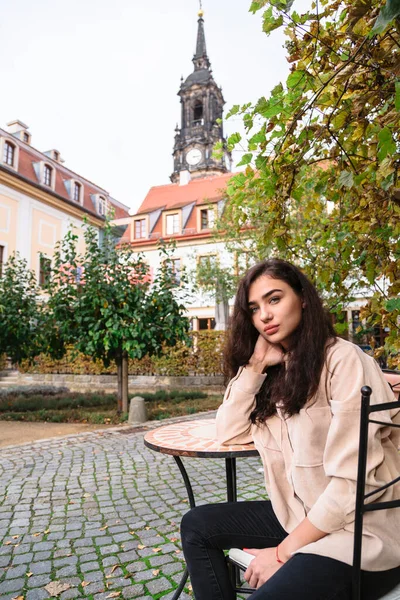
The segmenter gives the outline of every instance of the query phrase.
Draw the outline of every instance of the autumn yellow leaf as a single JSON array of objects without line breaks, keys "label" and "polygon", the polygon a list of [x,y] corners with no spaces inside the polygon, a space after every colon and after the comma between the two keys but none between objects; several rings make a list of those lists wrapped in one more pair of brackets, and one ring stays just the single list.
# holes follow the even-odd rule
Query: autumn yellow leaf
[{"label": "autumn yellow leaf", "polygon": [[26,575],[29,579],[33,574],[32,572],[27,572]]},{"label": "autumn yellow leaf", "polygon": [[67,590],[71,588],[71,585],[66,583],[62,583],[58,581],[53,581],[45,586],[44,589],[48,592],[51,597],[55,597],[61,594],[62,592]]},{"label": "autumn yellow leaf", "polygon": [[170,541],[174,543],[179,540],[177,539],[179,538],[174,537],[169,539],[171,540]]},{"label": "autumn yellow leaf", "polygon": [[110,526],[106,525],[98,530],[103,531],[107,529],[108,529],[108,527]]},{"label": "autumn yellow leaf", "polygon": [[121,565],[117,564],[113,566],[111,570],[111,575],[116,569],[121,568]]},{"label": "autumn yellow leaf", "polygon": [[81,584],[82,587],[86,587],[86,586],[90,585],[91,582],[89,582],[83,581]]},{"label": "autumn yellow leaf", "polygon": [[156,569],[152,571],[153,575],[157,576],[160,572],[160,570],[158,569]]},{"label": "autumn yellow leaf", "polygon": [[18,539],[19,537],[19,535],[16,535],[12,536],[12,539]]},{"label": "autumn yellow leaf", "polygon": [[157,548],[152,548],[152,550],[153,552],[157,552],[161,551],[161,548],[159,547]]},{"label": "autumn yellow leaf", "polygon": [[135,535],[135,531],[130,531],[128,532],[132,535]]},{"label": "autumn yellow leaf", "polygon": [[117,592],[113,592],[106,596],[106,598],[116,598],[120,596],[121,594],[121,592],[119,591]]},{"label": "autumn yellow leaf", "polygon": [[146,546],[141,544],[139,544],[138,547],[138,549],[142,550],[142,549],[146,548]]},{"label": "autumn yellow leaf", "polygon": [[24,596],[16,596],[18,597],[13,597],[12,600],[24,600]]}]

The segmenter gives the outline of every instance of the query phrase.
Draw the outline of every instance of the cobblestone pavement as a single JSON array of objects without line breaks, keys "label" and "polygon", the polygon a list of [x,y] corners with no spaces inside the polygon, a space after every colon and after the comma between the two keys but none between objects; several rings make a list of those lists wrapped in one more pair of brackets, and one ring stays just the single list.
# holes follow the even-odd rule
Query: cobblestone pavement
[{"label": "cobblestone pavement", "polygon": [[[179,535],[179,525],[182,514],[188,510],[186,491],[177,467],[172,457],[149,451],[143,444],[143,430],[108,431],[88,433],[0,449],[0,600],[11,600],[20,596],[26,600],[38,600],[53,597],[43,588],[52,581],[71,586],[56,597],[61,600],[74,599],[102,600],[107,598],[169,600],[178,584],[184,567]],[[226,501],[224,461],[220,459],[184,459],[198,504]],[[258,471],[260,463],[257,458],[238,459],[238,483],[240,499],[255,499],[265,494],[261,475]],[[180,599],[187,600],[191,597],[190,588],[186,588]]]}]

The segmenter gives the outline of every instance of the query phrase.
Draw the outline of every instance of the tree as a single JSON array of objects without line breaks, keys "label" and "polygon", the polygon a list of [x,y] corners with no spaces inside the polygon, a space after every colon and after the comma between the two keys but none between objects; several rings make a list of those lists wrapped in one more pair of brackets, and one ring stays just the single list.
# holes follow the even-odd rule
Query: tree
[{"label": "tree", "polygon": [[11,358],[12,363],[18,364],[24,359],[31,358],[40,352],[44,340],[43,335],[43,313],[41,305],[37,300],[39,291],[33,271],[28,269],[26,261],[17,254],[13,254],[9,258],[4,268],[4,272],[0,280],[0,296],[1,300],[0,313],[0,355],[4,353]]},{"label": "tree", "polygon": [[187,340],[188,322],[183,315],[185,307],[175,299],[173,279],[166,263],[151,283],[149,268],[129,246],[116,246],[112,227],[108,222],[101,233],[102,239],[100,244],[97,232],[91,227],[86,227],[84,235],[86,248],[83,255],[77,253],[77,237],[71,230],[59,244],[56,249],[51,277],[47,285],[49,313],[57,329],[64,350],[69,343],[82,353],[101,360],[106,367],[115,359],[118,372],[118,408],[126,412],[128,408],[128,357],[139,359],[146,355],[154,355],[160,353],[163,343],[171,347],[179,340]]},{"label": "tree", "polygon": [[[287,56],[292,68],[285,85],[278,84],[267,97],[260,98],[254,105],[234,106],[228,115],[242,115],[248,137],[241,163],[246,170],[235,176],[228,186],[229,199],[220,227],[228,239],[236,239],[245,231],[254,253],[261,257],[275,254],[301,265],[323,294],[331,311],[340,313],[345,305],[358,294],[370,298],[362,314],[370,324],[383,326],[389,330],[384,346],[394,365],[399,363],[400,266],[399,262],[400,206],[400,0],[387,0],[386,5],[380,0],[315,0],[306,14],[290,13],[293,0],[253,0],[249,10],[254,13],[262,9],[263,30],[268,34],[279,27],[285,27]],[[242,141],[237,132],[228,139],[229,151]]]}]

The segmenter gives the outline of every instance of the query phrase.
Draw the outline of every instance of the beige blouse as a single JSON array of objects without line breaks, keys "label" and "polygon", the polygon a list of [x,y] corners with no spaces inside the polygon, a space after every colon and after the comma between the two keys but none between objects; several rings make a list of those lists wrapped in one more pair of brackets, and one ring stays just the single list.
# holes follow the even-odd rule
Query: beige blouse
[{"label": "beige blouse", "polygon": [[[255,397],[267,375],[259,374],[242,367],[228,385],[223,402],[217,413],[217,437],[222,444],[244,444],[253,440],[260,454],[264,467],[266,489],[276,515],[283,528],[289,533],[307,516],[314,526],[330,535],[300,548],[297,552],[312,553],[333,558],[351,565],[353,556],[353,541],[359,433],[361,387],[368,384],[372,389],[371,404],[394,401],[394,395],[376,361],[356,346],[340,338],[329,350],[317,393],[298,414],[286,419],[278,408],[278,415],[268,418],[262,426],[250,424],[249,416],[255,405]],[[373,571],[386,570],[400,565],[400,508],[366,513],[364,517],[362,555],[362,569]],[[400,475],[400,457],[398,452],[400,429],[370,423],[367,467],[366,494]],[[400,497],[400,483],[372,497],[370,501],[387,501]],[[400,409],[373,413],[376,420],[400,422]]]}]

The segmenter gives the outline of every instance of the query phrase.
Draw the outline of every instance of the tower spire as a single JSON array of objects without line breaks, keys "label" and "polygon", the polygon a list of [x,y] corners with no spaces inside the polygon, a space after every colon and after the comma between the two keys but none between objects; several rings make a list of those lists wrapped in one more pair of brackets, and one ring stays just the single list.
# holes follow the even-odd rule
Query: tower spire
[{"label": "tower spire", "polygon": [[175,130],[175,134],[173,154],[174,160],[174,170],[171,176],[171,182],[180,181],[180,174],[189,171],[191,178],[205,177],[228,172],[230,168],[230,155],[226,151],[223,157],[216,158],[213,154],[213,149],[216,143],[222,141],[224,148],[226,143],[223,133],[222,121],[224,100],[221,90],[214,80],[206,48],[202,2],[199,0],[198,27],[195,53],[193,57],[194,70],[181,84],[178,94],[181,100],[181,126]]},{"label": "tower spire", "polygon": [[203,20],[204,13],[201,0],[200,1],[200,8],[198,12],[198,27],[196,47],[196,51],[193,58],[193,62],[196,70],[201,69],[208,69],[210,66],[210,62],[207,55],[205,35],[204,26],[204,18]]}]

